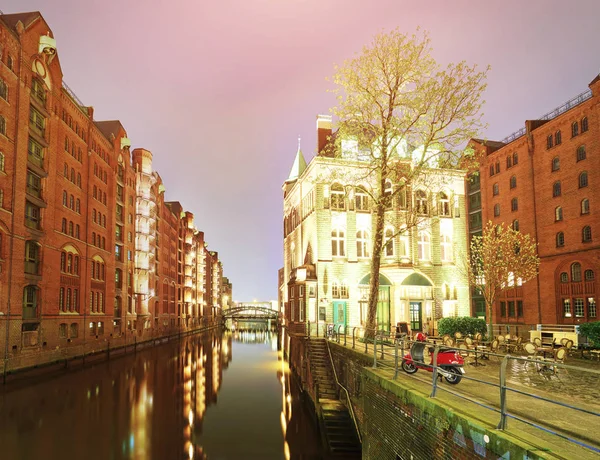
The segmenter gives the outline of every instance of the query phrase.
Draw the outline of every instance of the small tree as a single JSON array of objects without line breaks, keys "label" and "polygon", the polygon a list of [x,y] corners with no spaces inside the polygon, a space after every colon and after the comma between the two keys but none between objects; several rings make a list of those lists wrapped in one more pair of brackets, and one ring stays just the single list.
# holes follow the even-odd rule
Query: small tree
[{"label": "small tree", "polygon": [[[353,142],[358,157],[364,165],[355,184],[369,183],[372,222],[371,241],[371,267],[366,327],[368,336],[373,334],[376,324],[381,256],[384,248],[384,234],[386,211],[406,191],[424,181],[430,168],[463,166],[464,144],[484,127],[481,121],[482,94],[485,88],[486,72],[462,62],[441,68],[431,56],[430,42],[427,34],[406,36],[397,29],[389,33],[381,33],[356,57],[337,67],[333,80],[337,85],[338,105],[332,110],[338,121],[337,143]],[[405,222],[397,227],[405,231],[423,220],[414,218],[419,212],[406,212],[404,216]]]},{"label": "small tree", "polygon": [[488,328],[488,337],[493,337],[493,306],[499,294],[505,289],[520,285],[535,277],[538,273],[539,261],[537,254],[537,244],[528,234],[524,234],[509,227],[505,227],[504,223],[497,225],[490,221],[485,226],[481,236],[474,236],[471,241],[470,250],[470,261],[467,268],[468,276],[470,285],[479,288],[483,294],[486,305]]}]

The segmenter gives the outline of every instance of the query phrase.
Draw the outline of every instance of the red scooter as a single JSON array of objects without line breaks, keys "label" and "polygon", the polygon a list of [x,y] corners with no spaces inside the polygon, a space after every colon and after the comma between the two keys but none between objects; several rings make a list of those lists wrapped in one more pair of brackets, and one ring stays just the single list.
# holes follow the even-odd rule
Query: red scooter
[{"label": "red scooter", "polygon": [[[418,369],[422,369],[432,372],[433,368],[434,347],[426,343],[426,336],[422,333],[418,333],[415,338],[416,340],[411,347],[410,351],[404,357],[402,361],[402,369],[407,373],[412,374],[416,373]],[[461,380],[464,373],[464,358],[455,350],[443,347],[438,350],[437,361],[438,371],[446,380],[449,384],[458,384]]]}]

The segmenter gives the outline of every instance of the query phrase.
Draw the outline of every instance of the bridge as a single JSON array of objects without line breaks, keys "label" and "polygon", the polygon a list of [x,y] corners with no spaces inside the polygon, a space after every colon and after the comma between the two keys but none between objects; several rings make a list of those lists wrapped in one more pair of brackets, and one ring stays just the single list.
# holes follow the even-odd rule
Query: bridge
[{"label": "bridge", "polygon": [[278,311],[268,307],[261,306],[250,304],[246,305],[242,305],[225,310],[222,313],[224,319],[241,320],[269,320],[278,321],[282,315]]}]

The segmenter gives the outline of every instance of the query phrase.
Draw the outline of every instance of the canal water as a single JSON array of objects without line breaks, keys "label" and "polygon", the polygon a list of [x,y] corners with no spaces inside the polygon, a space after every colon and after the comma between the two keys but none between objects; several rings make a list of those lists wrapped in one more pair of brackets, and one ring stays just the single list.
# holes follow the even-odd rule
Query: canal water
[{"label": "canal water", "polygon": [[118,358],[51,376],[46,375],[0,387],[0,456],[1,460],[62,459],[114,460],[119,459],[311,459],[324,457],[314,418],[306,407],[277,345],[278,335],[264,332],[203,333]]}]

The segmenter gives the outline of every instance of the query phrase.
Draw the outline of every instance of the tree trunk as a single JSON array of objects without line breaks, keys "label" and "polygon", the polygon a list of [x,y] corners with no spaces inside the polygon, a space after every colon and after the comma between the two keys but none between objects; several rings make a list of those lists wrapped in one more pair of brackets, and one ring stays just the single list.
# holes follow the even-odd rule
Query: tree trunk
[{"label": "tree trunk", "polygon": [[493,339],[493,320],[492,318],[493,304],[489,304],[487,307],[487,317],[488,315],[487,322],[487,329],[488,341],[494,340]]},{"label": "tree trunk", "polygon": [[381,262],[381,255],[383,244],[383,233],[385,208],[382,204],[378,204],[375,210],[375,223],[370,274],[369,293],[365,338],[373,338],[377,327],[376,320],[378,299],[379,287],[379,274]]}]

